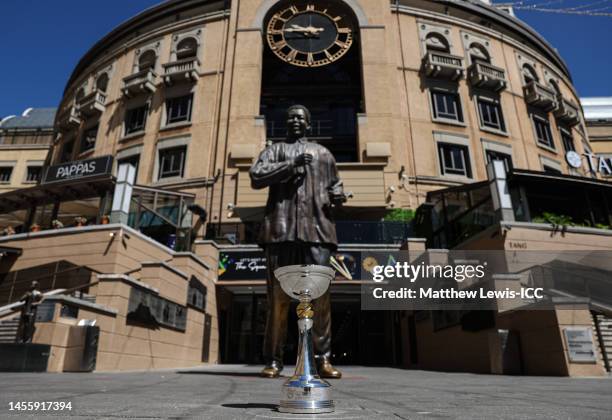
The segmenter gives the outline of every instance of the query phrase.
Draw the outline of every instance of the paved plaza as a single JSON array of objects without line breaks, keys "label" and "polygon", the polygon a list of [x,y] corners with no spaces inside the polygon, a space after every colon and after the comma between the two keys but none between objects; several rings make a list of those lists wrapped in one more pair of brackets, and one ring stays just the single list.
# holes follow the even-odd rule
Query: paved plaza
[{"label": "paved plaza", "polygon": [[[281,414],[275,411],[283,378],[273,380],[258,378],[259,367],[222,365],[192,369],[119,373],[30,374],[8,373],[0,374],[0,418],[40,418],[46,416],[74,419],[85,418],[118,419],[245,419],[286,418],[298,420],[314,418],[329,419],[416,419],[439,418],[482,419],[610,419],[612,415],[612,378],[587,378],[521,377],[432,372],[387,368],[343,367],[344,379],[332,382],[337,409],[335,414],[315,416]],[[63,401],[72,403],[72,411],[42,412],[9,411],[9,401]]]}]

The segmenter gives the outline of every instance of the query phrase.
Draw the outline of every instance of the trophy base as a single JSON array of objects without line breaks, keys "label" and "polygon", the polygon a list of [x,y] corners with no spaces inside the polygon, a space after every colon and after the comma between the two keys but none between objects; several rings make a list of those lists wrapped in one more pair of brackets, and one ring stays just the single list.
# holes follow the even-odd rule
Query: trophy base
[{"label": "trophy base", "polygon": [[282,394],[282,398],[278,407],[278,411],[283,413],[300,414],[318,414],[334,412],[335,408],[333,400],[331,398],[331,387],[323,380],[318,378],[310,380],[313,383],[303,384],[299,384],[300,381],[290,380],[283,386]]}]

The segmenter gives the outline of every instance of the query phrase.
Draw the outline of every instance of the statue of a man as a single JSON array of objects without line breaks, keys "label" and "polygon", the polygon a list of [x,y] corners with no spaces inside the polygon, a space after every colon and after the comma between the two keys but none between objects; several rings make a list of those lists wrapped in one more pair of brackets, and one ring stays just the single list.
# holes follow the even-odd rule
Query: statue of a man
[{"label": "statue of a man", "polygon": [[[336,229],[331,216],[332,206],[346,202],[342,184],[338,177],[335,159],[328,149],[318,144],[309,142],[306,136],[311,120],[310,112],[303,105],[293,105],[287,111],[287,127],[288,135],[286,141],[274,143],[263,150],[250,171],[252,187],[258,189],[269,187],[269,193],[262,226],[258,242],[264,248],[267,261],[267,286],[268,308],[263,354],[266,365],[261,374],[266,377],[277,377],[283,368],[283,349],[286,339],[290,297],[284,293],[273,273],[279,267],[300,264],[311,264],[329,266],[330,255],[337,247]],[[331,365],[331,324],[330,293],[329,288],[326,293],[314,302],[313,345],[320,376],[328,378],[341,378],[341,373]]]},{"label": "statue of a man", "polygon": [[38,305],[42,300],[42,293],[36,289],[38,289],[38,282],[33,280],[29,291],[24,294],[20,299],[23,304],[21,312],[19,327],[17,337],[17,343],[30,343],[34,335],[37,310]]}]

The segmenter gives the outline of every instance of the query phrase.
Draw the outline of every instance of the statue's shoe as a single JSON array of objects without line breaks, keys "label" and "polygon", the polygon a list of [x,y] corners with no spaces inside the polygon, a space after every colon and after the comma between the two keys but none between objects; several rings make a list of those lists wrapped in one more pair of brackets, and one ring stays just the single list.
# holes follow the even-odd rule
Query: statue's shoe
[{"label": "statue's shoe", "polygon": [[260,373],[260,376],[268,378],[275,378],[279,376],[283,368],[283,367],[276,362],[272,362],[264,367]]},{"label": "statue's shoe", "polygon": [[320,377],[330,379],[339,379],[342,377],[342,373],[338,369],[334,368],[332,364],[327,360],[325,360],[319,364],[318,368],[318,372]]}]

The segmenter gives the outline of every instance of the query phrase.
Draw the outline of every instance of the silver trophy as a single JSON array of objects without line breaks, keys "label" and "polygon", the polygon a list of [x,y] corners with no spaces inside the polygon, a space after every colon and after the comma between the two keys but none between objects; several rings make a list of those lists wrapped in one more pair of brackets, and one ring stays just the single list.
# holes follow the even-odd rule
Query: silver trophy
[{"label": "silver trophy", "polygon": [[335,271],[329,267],[314,265],[292,265],[279,268],[274,272],[275,276],[279,281],[284,292],[300,302],[297,307],[299,338],[298,356],[294,375],[283,384],[281,401],[278,410],[285,413],[302,414],[310,414],[329,413],[334,411],[334,403],[331,397],[331,385],[319,377],[314,360],[312,341],[313,311],[312,301],[325,293],[335,275]]}]

